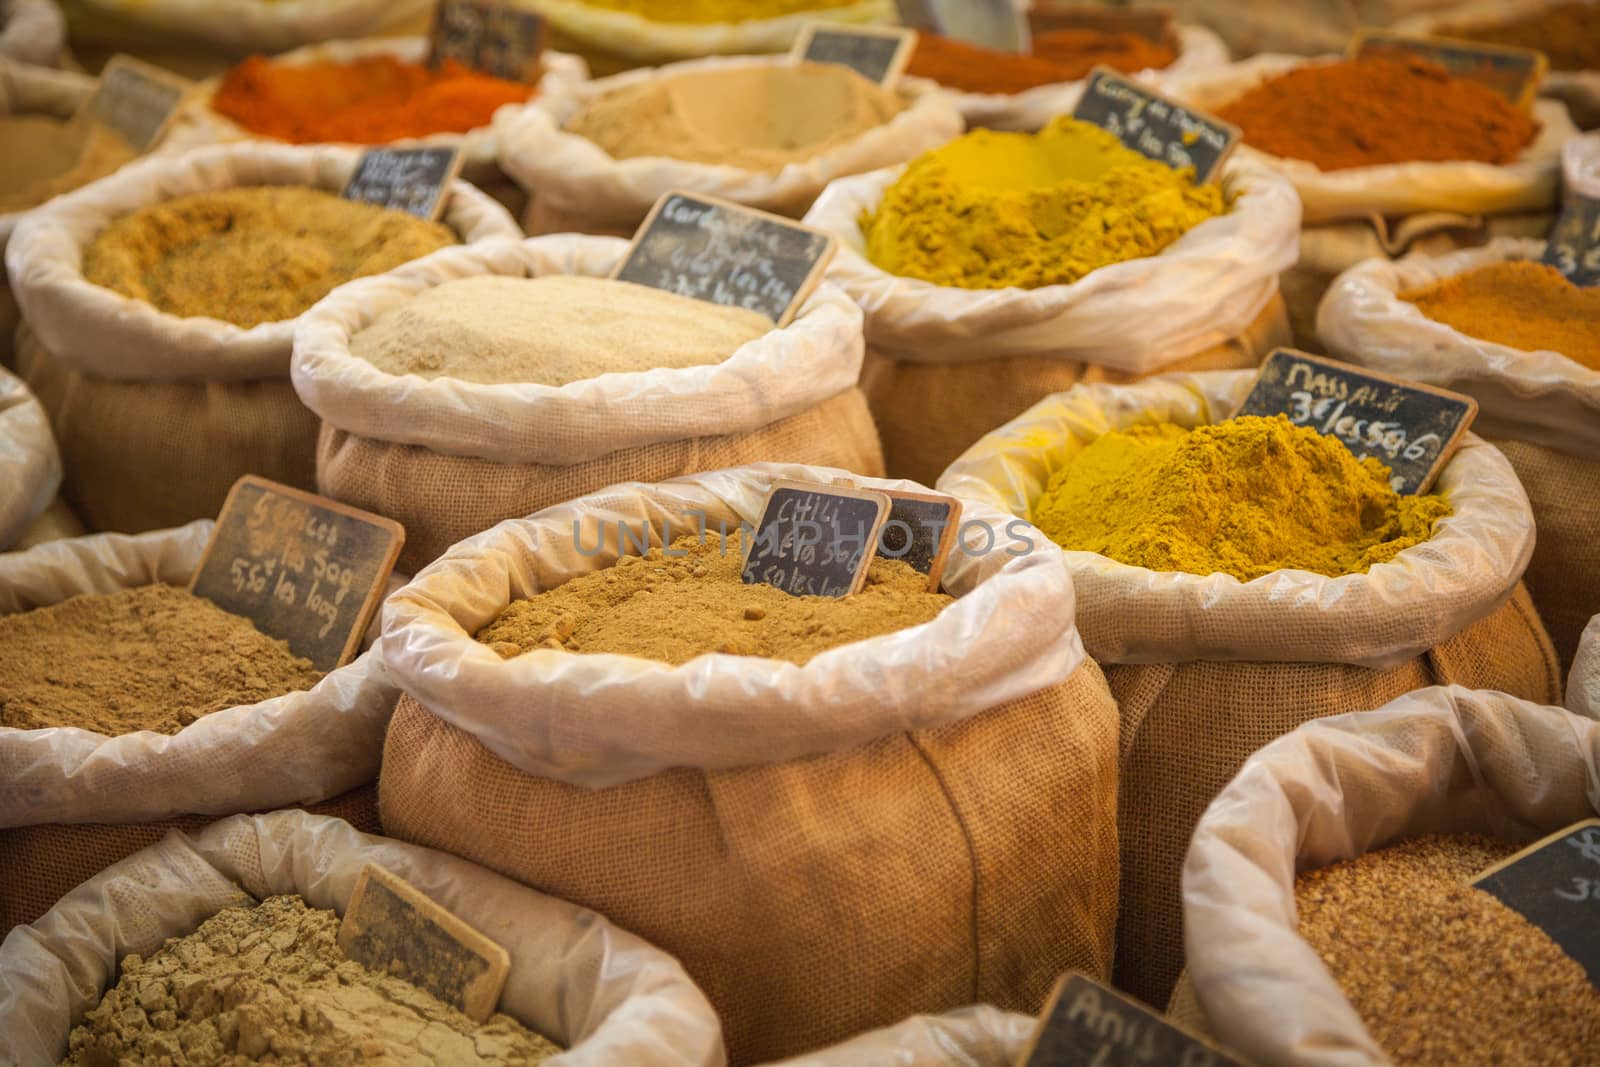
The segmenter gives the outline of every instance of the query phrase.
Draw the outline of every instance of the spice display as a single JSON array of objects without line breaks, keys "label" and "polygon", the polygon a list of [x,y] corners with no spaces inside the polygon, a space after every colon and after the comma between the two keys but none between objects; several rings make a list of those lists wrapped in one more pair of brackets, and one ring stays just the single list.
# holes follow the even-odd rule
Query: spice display
[{"label": "spice display", "polygon": [[261,634],[251,622],[177,587],[152,585],[105,594],[84,595],[0,619],[0,726],[21,729],[72,726],[112,736],[144,730],[173,734],[207,713],[255,703],[314,686],[321,676],[308,661],[293,655],[286,643]]},{"label": "spice display", "polygon": [[480,383],[529,383],[558,386],[608,373],[719,364],[744,343],[765,335],[773,324],[757,311],[716,305],[628,282],[577,276],[546,276],[533,279],[487,276],[456,280],[422,292],[412,301],[386,313],[351,339],[351,352],[390,374],[453,378]]},{"label": "spice display", "polygon": [[1504,22],[1474,26],[1444,26],[1436,32],[1442,36],[1534,49],[1545,53],[1552,69],[1566,71],[1600,69],[1600,5],[1591,1],[1556,4]]},{"label": "spice display", "polygon": [[1343,443],[1278,417],[1245,416],[1191,430],[1168,423],[1145,424],[1101,435],[1052,476],[1033,512],[1033,523],[1064,548],[1097,553],[1136,567],[1199,574],[1226,573],[1245,581],[1282,569],[1302,569],[1329,576],[1361,573],[1430,538],[1436,521],[1452,512],[1442,495],[1398,496],[1390,485],[1388,469],[1371,457],[1358,461]]},{"label": "spice display", "polygon": [[1224,211],[1223,195],[1218,185],[1195,185],[1191,170],[1179,171],[1125,148],[1114,134],[1063,115],[1035,135],[976,130],[918,158],[884,194],[879,206],[860,219],[869,260],[886,271],[942,285],[977,289],[1068,284],[1103,266],[1158,253],[1197,224]]},{"label": "spice display", "polygon": [[1591,1065],[1600,1046],[1600,992],[1591,986],[1583,968],[1542,931],[1493,896],[1466,884],[1474,876],[1518,850],[1516,846],[1475,835],[1420,837],[1300,876],[1295,884],[1300,935],[1317,951],[1376,1041],[1402,1067],[1455,1067],[1465,1063]]},{"label": "spice display", "polygon": [[1525,351],[1554,351],[1593,369],[1600,369],[1600,288],[1578,288],[1553,267],[1532,261],[1510,261],[1482,266],[1425,288],[1399,293],[1400,299],[1413,303],[1430,318],[1469,336]]},{"label": "spice display", "polygon": [[615,653],[680,665],[708,652],[771,658],[802,664],[828,649],[929,622],[954,598],[926,590],[927,578],[902,561],[879,558],[872,561],[863,590],[849,597],[792,596],[770,585],[742,583],[742,535],[708,531],[703,538],[696,535],[675,539],[670,557],[657,547],[644,556],[622,556],[613,567],[579,576],[526,600],[514,601],[475,636],[506,659],[543,648],[579,653]]},{"label": "spice display", "polygon": [[735,22],[775,18],[848,6],[859,0],[581,0],[587,6],[636,15],[652,21],[687,23]]},{"label": "spice display", "polygon": [[1451,75],[1440,66],[1415,58],[1366,57],[1325,64],[1311,63],[1272,78],[1219,109],[1218,116],[1241,127],[1246,143],[1271,155],[1308,161],[1325,171],[1415,161],[1474,161],[1501,165],[1514,161],[1536,137],[1540,123],[1484,85]]},{"label": "spice display", "polygon": [[614,158],[663,157],[764,171],[811,158],[892,120],[906,105],[899,96],[841,65],[809,62],[796,64],[764,63],[672,73],[613,90],[591,101],[566,124],[567,131],[588,138]]},{"label": "spice display", "polygon": [[487,125],[500,106],[525,102],[534,92],[531,86],[478,73],[451,59],[434,69],[382,54],[348,61],[300,64],[278,63],[257,55],[226,73],[211,101],[211,108],[252,132],[294,143],[336,142],[378,144],[439,133],[464,132]]},{"label": "spice display", "polygon": [[6,146],[0,157],[0,213],[28,209],[106,175],[134,157],[136,153],[126,141],[102,124],[62,119],[43,115],[0,115],[0,143]]},{"label": "spice display", "polygon": [[497,1013],[481,1024],[404,979],[374,971],[346,957],[336,941],[341,920],[334,911],[309,908],[299,896],[274,896],[255,907],[236,906],[219,911],[186,937],[172,938],[148,956],[131,954],[122,959],[118,980],[71,1033],[64,1067],[87,1067],[105,1062],[174,1063],[278,1063],[333,1064],[364,1062],[425,1065],[483,1064],[530,1067],[561,1053],[558,1047],[508,1016]]},{"label": "spice display", "polygon": [[180,197],[142,208],[114,221],[84,250],[83,269],[85,279],[178,316],[215,318],[243,327],[295,317],[345,281],[385,271],[456,241],[448,227],[393,210],[303,187],[244,187]]},{"label": "spice display", "polygon": [[1031,55],[1019,55],[937,35],[920,34],[905,73],[931,79],[948,88],[975,93],[1014,94],[1039,86],[1083,79],[1099,64],[1127,73],[1168,67],[1176,58],[1176,52],[1170,45],[1153,42],[1137,34],[1086,29],[1063,29],[1036,35]]}]

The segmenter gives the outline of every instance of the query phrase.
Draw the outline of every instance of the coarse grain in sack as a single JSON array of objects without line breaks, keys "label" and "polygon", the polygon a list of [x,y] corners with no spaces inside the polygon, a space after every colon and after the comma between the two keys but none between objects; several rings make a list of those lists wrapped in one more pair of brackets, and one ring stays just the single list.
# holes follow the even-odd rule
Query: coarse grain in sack
[{"label": "coarse grain in sack", "polygon": [[[342,188],[360,155],[352,149],[244,143],[207,147],[176,157],[145,160],[31,213],[18,227],[7,250],[7,263],[24,321],[18,332],[18,369],[49,412],[65,465],[65,496],[91,528],[127,532],[161,528],[216,514],[236,478],[248,472],[309,490],[314,486],[317,417],[302,406],[287,378],[295,319],[268,322],[246,329],[213,318],[176,316],[91,283],[82,275],[83,250],[110,221],[138,208],[188,194],[259,185],[307,186],[335,192]],[[441,219],[464,243],[519,233],[506,210],[468,183],[456,181]]]},{"label": "coarse grain in sack", "polygon": [[[1116,982],[1151,1004],[1164,1004],[1184,962],[1178,880],[1185,843],[1204,808],[1254,750],[1311,719],[1380,705],[1408,691],[1442,682],[1497,689],[1545,703],[1559,702],[1561,679],[1549,638],[1519,580],[1534,547],[1534,522],[1526,496],[1505,458],[1471,434],[1441,474],[1435,491],[1449,494],[1455,513],[1439,522],[1432,538],[1363,573],[1334,578],[1288,569],[1244,583],[1230,575],[1151,571],[1078,550],[1064,553],[1076,594],[1076,619],[1088,651],[1104,668],[1121,713],[1120,841],[1123,868]],[[1156,420],[1192,427],[1230,418],[1254,381],[1247,371],[1170,375],[1127,386],[1087,385],[1045,400],[970,449],[939,479],[940,490],[1027,518],[1053,472],[1086,443],[1111,430]]]},{"label": "coarse grain in sack", "polygon": [[1309,723],[1254,755],[1205,813],[1190,844],[1182,877],[1190,974],[1198,998],[1221,1040],[1262,1067],[1387,1067],[1390,1063],[1312,947],[1298,936],[1293,876],[1420,834],[1481,833],[1526,844],[1600,811],[1600,724],[1503,694],[1450,686],[1419,690],[1372,711]]},{"label": "coarse grain in sack", "polygon": [[33,521],[49,507],[61,483],[61,460],[45,412],[23,382],[5,370],[0,368],[0,552],[17,543]]},{"label": "coarse grain in sack", "polygon": [[663,193],[679,190],[718,197],[735,203],[798,218],[804,214],[831,181],[904,162],[961,134],[965,123],[946,93],[930,83],[909,83],[899,90],[911,103],[889,121],[807,159],[770,171],[652,156],[617,159],[589,139],[562,129],[587,103],[607,93],[663,77],[699,71],[733,71],[788,63],[787,59],[748,57],[702,59],[553,88],[527,107],[498,114],[494,128],[500,143],[500,167],[531,196],[523,227],[531,234],[574,232],[630,237]]},{"label": "coarse grain in sack", "polygon": [[588,550],[601,526],[690,532],[702,512],[708,525],[756,519],[772,480],[915,488],[818,468],[766,463],[651,484],[627,483],[498,527],[456,546],[385,606],[383,652],[404,693],[385,746],[379,801],[388,833],[466,856],[543,890],[594,908],[677,956],[721,1014],[733,1063],[753,1063],[802,1053],[914,1015],[987,1002],[1007,1010],[1037,1011],[1063,969],[1108,976],[1116,902],[1116,709],[1098,668],[1085,657],[1071,620],[1071,587],[1056,549],[1030,528],[1033,551],[1008,556],[1007,516],[973,505],[962,521],[989,523],[998,545],[986,554],[953,553],[943,585],[959,598],[929,624],[826,651],[804,664],[712,653],[676,667],[623,656],[535,652],[506,661],[470,636],[513,600],[613,564],[619,552],[608,535],[597,556]]},{"label": "coarse grain in sack", "polygon": [[166,837],[78,886],[38,922],[12,931],[0,947],[0,1030],[9,1038],[0,1062],[19,1065],[57,1062],[66,1050],[68,1034],[117,977],[119,961],[130,953],[149,955],[168,938],[185,936],[218,911],[286,893],[301,896],[309,907],[345,912],[363,867],[373,863],[393,873],[508,950],[512,966],[497,1008],[568,1050],[544,1062],[553,1067],[591,1067],[623,1063],[640,1067],[722,1067],[724,1058],[714,1012],[675,960],[598,914],[526,888],[454,856],[364,833],[338,819],[290,810],[255,816],[237,816]]},{"label": "coarse grain in sack", "polygon": [[967,290],[891,274],[869,262],[858,218],[876,206],[904,168],[880,171],[833,183],[805,221],[838,236],[842,245],[827,275],[864,309],[867,353],[862,382],[882,439],[888,473],[931,484],[964,449],[1038,401],[1084,381],[1125,381],[1163,371],[1253,368],[1273,349],[1290,342],[1277,276],[1293,264],[1300,219],[1298,202],[1289,183],[1259,165],[1228,164],[1223,171],[1232,210],[1195,226],[1160,253],[1097,269],[1074,284],[1027,289]]},{"label": "coarse grain in sack", "polygon": [[1032,1016],[1002,1011],[987,1005],[977,1005],[939,1016],[919,1016],[858,1036],[835,1046],[783,1061],[770,1067],[1013,1067],[1026,1046],[1038,1021]]},{"label": "coarse grain in sack", "polygon": [[0,57],[45,67],[58,67],[66,55],[66,33],[65,20],[55,0],[5,0],[0,6]]},{"label": "coarse grain in sack", "polygon": [[316,455],[319,492],[402,521],[408,531],[401,567],[414,571],[457,542],[509,518],[524,516],[627,479],[661,479],[750,462],[779,461],[839,467],[870,475],[882,473],[881,449],[865,402],[855,385],[861,366],[860,312],[845,295],[826,283],[809,295],[790,325],[747,343],[719,364],[599,375],[557,387],[527,383],[495,385],[388,373],[350,352],[351,337],[386,312],[441,283],[480,275],[607,277],[628,246],[620,239],[570,234],[443,250],[383,277],[352,282],[301,319],[291,375],[302,400],[323,422]]}]

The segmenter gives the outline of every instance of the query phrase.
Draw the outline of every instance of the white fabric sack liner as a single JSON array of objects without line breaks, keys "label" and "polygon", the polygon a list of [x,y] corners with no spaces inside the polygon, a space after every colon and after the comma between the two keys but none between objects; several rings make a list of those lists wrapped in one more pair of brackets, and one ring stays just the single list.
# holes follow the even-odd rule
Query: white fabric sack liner
[{"label": "white fabric sack liner", "polygon": [[[1089,653],[1102,664],[1222,660],[1342,663],[1387,670],[1411,659],[1489,614],[1510,595],[1532,556],[1535,532],[1530,504],[1508,461],[1498,450],[1469,432],[1431,491],[1447,493],[1455,513],[1437,522],[1432,538],[1363,573],[1334,577],[1289,568],[1245,582],[1229,574],[1196,575],[1130,566],[1089,551],[1063,552],[1076,591],[1078,624]],[[1129,385],[1085,384],[1043,400],[969,449],[938,480],[939,491],[1027,518],[1052,474],[1068,456],[1109,431],[1161,420],[1191,427],[1230,419],[1255,379],[1255,371],[1218,371],[1167,376]]]},{"label": "white fabric sack liner", "polygon": [[[1503,166],[1479,162],[1408,162],[1325,171],[1307,161],[1274,156],[1241,142],[1232,158],[1266,163],[1291,181],[1301,197],[1307,223],[1339,219],[1412,214],[1432,211],[1488,214],[1547,208],[1558,199],[1559,157],[1565,142],[1578,133],[1563,103],[1543,98],[1535,100],[1531,114],[1542,125],[1539,134],[1516,162]],[[1309,58],[1268,53],[1202,73],[1169,79],[1164,86],[1167,92],[1192,105],[1214,112],[1266,81],[1301,66],[1332,64],[1341,57]]]},{"label": "white fabric sack liner", "polygon": [[0,552],[14,544],[34,519],[48,507],[58,491],[62,477],[62,464],[46,412],[23,381],[0,367]]},{"label": "white fabric sack liner", "polygon": [[[1572,138],[1563,149],[1563,177],[1568,190],[1588,197],[1600,199],[1600,131]],[[1600,80],[1600,72],[1595,77]]]},{"label": "white fabric sack liner", "polygon": [[66,42],[65,18],[54,0],[6,0],[0,7],[0,56],[40,66],[53,67],[61,60]]},{"label": "white fabric sack liner", "polygon": [[[141,823],[182,814],[227,814],[326,800],[377,777],[386,727],[398,695],[375,652],[366,651],[348,665],[327,674],[312,689],[206,714],[173,736],[145,730],[113,737],[78,728],[0,729],[0,828],[52,823]],[[207,518],[176,528],[137,535],[101,534],[52,542],[0,557],[0,614],[18,613],[84,594],[104,594],[155,583],[186,585],[202,556],[214,523]]]},{"label": "white fabric sack liner", "polygon": [[1229,212],[1200,223],[1157,254],[1100,267],[1074,283],[1033,288],[963,289],[892,274],[869,261],[859,219],[863,212],[876,209],[887,189],[906,171],[904,165],[832,183],[804,220],[840,238],[840,248],[826,276],[845,290],[866,312],[867,343],[875,350],[907,362],[956,363],[1016,356],[1047,356],[1095,364],[1132,374],[1146,374],[1241,335],[1278,292],[1278,275],[1298,259],[1299,202],[1290,184],[1264,167],[1229,163],[1224,168],[1225,187],[1233,196]]},{"label": "white fabric sack liner", "polygon": [[[69,118],[91,97],[96,85],[96,80],[76,72],[38,67],[0,57],[0,115],[40,114],[58,118]],[[23,216],[36,208],[0,213],[0,250],[5,249],[13,232]]]},{"label": "white fabric sack liner", "polygon": [[233,51],[272,54],[317,41],[364,36],[384,27],[422,16],[431,6],[427,0],[276,0],[266,3],[256,0],[79,0],[87,12],[119,17],[141,26],[186,38],[204,41]]},{"label": "white fabric sack liner", "polygon": [[558,387],[529,383],[493,384],[386,372],[349,351],[353,335],[438,284],[471,276],[607,276],[629,246],[623,239],[565,234],[516,241],[504,239],[440,251],[389,274],[348,284],[301,318],[296,335],[291,377],[304,404],[336,428],[374,439],[424,446],[439,452],[511,463],[572,464],[624,449],[669,440],[752,431],[815,406],[855,386],[863,356],[860,310],[837,288],[825,283],[814,290],[790,324],[742,345],[719,365],[607,373]]},{"label": "white fabric sack liner", "polygon": [[1399,292],[1427,286],[1482,266],[1509,261],[1539,261],[1546,246],[1541,239],[1501,237],[1482,246],[1438,256],[1412,255],[1398,261],[1370,259],[1344,272],[1329,289],[1317,313],[1317,334],[1332,356],[1405,378],[1472,394],[1481,404],[1475,427],[1493,435],[1521,439],[1600,459],[1600,373],[1554,351],[1524,351],[1467,335],[1427,317],[1419,307],[1398,298]]},{"label": "white fabric sack liner", "polygon": [[[5,256],[16,298],[28,325],[55,359],[73,369],[107,379],[161,381],[234,381],[287,376],[295,319],[264,323],[247,329],[209,317],[180,317],[86,281],[82,273],[83,251],[111,221],[141,207],[187,195],[255,185],[309,186],[337,194],[343,188],[361,153],[338,146],[295,146],[247,142],[206,147],[172,158],[147,158],[30,213],[13,235]],[[490,197],[463,181],[454,181],[441,220],[465,242],[521,234],[510,214]]]},{"label": "white fabric sack liner", "polygon": [[866,1033],[843,1043],[777,1063],[771,1067],[1013,1067],[1029,1041],[1037,1021],[1034,1017],[1000,1010],[988,1005],[978,1005],[937,1016],[918,1015],[903,1022]]},{"label": "white fabric sack liner", "polygon": [[1310,722],[1254,754],[1203,815],[1190,844],[1183,874],[1184,921],[1188,966],[1197,996],[1220,1040],[1260,1067],[1376,1067],[1390,1063],[1315,952],[1298,934],[1293,882],[1297,872],[1321,868],[1418,834],[1478,832],[1527,842],[1600,812],[1600,724],[1499,693],[1451,686],[1417,690],[1373,712],[1348,714]]},{"label": "white fabric sack liner", "polygon": [[834,179],[902,162],[949,141],[964,130],[964,121],[946,92],[914,78],[898,91],[911,102],[899,115],[845,143],[774,171],[756,171],[730,165],[693,162],[663,157],[614,158],[588,138],[561,129],[590,101],[608,93],[658,78],[696,71],[746,69],[790,64],[788,57],[741,56],[695,60],[628,72],[593,81],[556,86],[522,109],[497,113],[495,127],[501,143],[500,167],[524,188],[557,209],[599,218],[641,217],[665,192],[688,190],[759,208],[777,207],[816,196]]},{"label": "white fabric sack liner", "polygon": [[[712,770],[778,762],[844,749],[889,734],[944,726],[1061,682],[1085,661],[1073,620],[1073,592],[1058,550],[1031,527],[1032,552],[1009,556],[1008,516],[978,504],[964,510],[961,522],[986,521],[995,534],[995,551],[972,557],[953,549],[942,584],[960,598],[931,622],[820,653],[803,666],[772,659],[706,653],[679,667],[628,656],[539,650],[506,660],[471,637],[509,604],[616,561],[618,523],[649,524],[653,544],[660,545],[664,523],[671,522],[674,538],[697,530],[696,508],[714,532],[720,520],[756,522],[771,481],[785,479],[855,486],[919,489],[914,483],[863,478],[828,468],[763,463],[650,484],[625,483],[490,529],[455,546],[385,603],[381,650],[399,686],[435,714],[460,728],[523,772],[590,788],[605,788],[681,766]],[[595,545],[599,523],[607,533],[599,554],[583,556],[574,548],[575,524],[581,523],[584,549]]]},{"label": "white fabric sack liner", "polygon": [[0,1031],[8,1038],[0,1062],[15,1064],[55,1063],[66,1052],[68,1035],[117,977],[120,960],[130,953],[149,955],[168,938],[186,936],[219,911],[276,895],[299,894],[310,907],[345,912],[363,866],[372,862],[395,874],[508,950],[512,966],[497,1008],[570,1049],[546,1062],[552,1067],[597,1067],[622,1063],[642,1067],[721,1067],[725,1060],[718,1020],[706,999],[674,958],[586,909],[533,890],[452,855],[357,831],[342,820],[295,811],[226,818],[193,835],[174,832],[76,887],[34,924],[13,928],[0,948]]},{"label": "white fabric sack liner", "polygon": [[1580,637],[1577,651],[1569,676],[1566,689],[1566,704],[1569,711],[1593,719],[1600,720],[1600,615],[1596,615],[1588,624]]}]

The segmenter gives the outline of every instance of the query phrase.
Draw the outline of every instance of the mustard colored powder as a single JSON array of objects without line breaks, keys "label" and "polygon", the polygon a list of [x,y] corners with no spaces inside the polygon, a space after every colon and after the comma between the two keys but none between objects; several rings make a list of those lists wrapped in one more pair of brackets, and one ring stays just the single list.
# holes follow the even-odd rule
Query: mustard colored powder
[{"label": "mustard colored powder", "polygon": [[1469,336],[1523,351],[1554,351],[1591,369],[1600,369],[1600,289],[1576,286],[1553,267],[1536,262],[1513,261],[1489,264],[1443,280],[1431,286],[1400,293],[1398,298],[1415,304],[1426,316]]},{"label": "mustard colored powder", "polygon": [[1300,569],[1332,577],[1363,572],[1430,538],[1437,520],[1452,513],[1443,495],[1399,496],[1389,484],[1389,469],[1374,458],[1357,459],[1343,443],[1280,416],[1246,416],[1190,430],[1170,423],[1145,424],[1105,434],[1075,454],[1070,463],[1052,476],[1031,520],[1064,549],[1094,552],[1133,566],[1204,575],[1226,572],[1244,582],[1282,569]]},{"label": "mustard colored powder", "polygon": [[1063,115],[1036,134],[976,130],[916,159],[887,191],[875,211],[865,212],[860,220],[869,260],[886,271],[940,285],[976,289],[1069,284],[1103,266],[1158,253],[1196,225],[1226,210],[1221,189],[1216,184],[1195,185],[1192,170],[1177,170],[1125,148],[1112,133]]}]

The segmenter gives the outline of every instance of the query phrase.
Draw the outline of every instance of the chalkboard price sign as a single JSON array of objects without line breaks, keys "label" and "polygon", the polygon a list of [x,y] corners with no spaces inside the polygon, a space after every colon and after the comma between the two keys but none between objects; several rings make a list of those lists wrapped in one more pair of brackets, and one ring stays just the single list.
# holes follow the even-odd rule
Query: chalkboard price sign
[{"label": "chalkboard price sign", "polygon": [[928,590],[937,591],[950,552],[958,533],[962,508],[959,501],[950,496],[895,490],[885,490],[892,505],[877,542],[877,556],[902,560],[928,577]]},{"label": "chalkboard price sign", "polygon": [[780,481],[773,484],[743,559],[742,582],[771,585],[792,595],[847,596],[859,591],[873,557],[879,531],[890,510],[890,499],[882,493],[809,483]]},{"label": "chalkboard price sign", "polygon": [[138,153],[147,152],[167,129],[191,86],[189,82],[158,67],[119,54],[113,57],[104,68],[95,91],[84,107],[91,119],[115,131]]},{"label": "chalkboard price sign", "polygon": [[429,65],[436,66],[448,58],[490,76],[532,84],[540,80],[545,21],[535,12],[512,6],[502,0],[439,0],[430,34]]},{"label": "chalkboard price sign", "polygon": [[915,44],[916,33],[902,28],[867,26],[846,26],[814,22],[806,25],[798,37],[792,54],[801,61],[840,64],[883,86],[891,86],[904,70]]},{"label": "chalkboard price sign", "polygon": [[251,619],[263,634],[286,641],[292,651],[325,673],[350,662],[383,595],[385,585],[404,540],[404,529],[394,521],[248,474],[232,487],[189,590],[228,611]]},{"label": "chalkboard price sign", "polygon": [[1040,1018],[1031,1041],[1016,1067],[1195,1067],[1243,1067],[1242,1062],[1178,1028],[1168,1020],[1135,1001],[1083,975],[1072,972],[1059,981]]},{"label": "chalkboard price sign", "polygon": [[1358,458],[1375,457],[1391,469],[1391,486],[1403,496],[1426,492],[1457,447],[1478,412],[1478,403],[1468,396],[1353,367],[1292,349],[1278,349],[1268,357],[1238,415],[1287,415],[1295,425],[1304,425],[1344,442]]},{"label": "chalkboard price sign", "polygon": [[1097,7],[1080,4],[1047,2],[1034,2],[1028,10],[1028,22],[1033,35],[1064,29],[1086,29],[1106,33],[1130,33],[1159,44],[1171,44],[1175,36],[1172,11],[1168,8]]},{"label": "chalkboard price sign", "polygon": [[1493,895],[1537,926],[1587,971],[1591,984],[1600,990],[1600,819],[1589,819],[1545,838],[1481,874],[1472,884]]},{"label": "chalkboard price sign", "polygon": [[374,149],[364,152],[342,194],[347,199],[363,201],[406,212],[429,221],[437,219],[446,201],[445,191],[460,167],[460,152],[454,146],[410,149]]},{"label": "chalkboard price sign", "polygon": [[1547,56],[1535,50],[1445,38],[1413,35],[1366,27],[1352,38],[1348,52],[1350,56],[1412,56],[1437,64],[1457,76],[1483,84],[1519,107],[1528,107],[1548,67]]},{"label": "chalkboard price sign", "polygon": [[1126,147],[1175,168],[1194,167],[1195,181],[1204,183],[1218,175],[1222,164],[1241,138],[1237,127],[1156,93],[1107,68],[1095,68],[1073,113],[1075,118],[1098,125],[1116,135]]},{"label": "chalkboard price sign", "polygon": [[390,871],[371,863],[363,866],[336,939],[346,955],[372,969],[401,978],[429,992],[481,1023],[493,1013],[508,976],[510,961],[508,952]]},{"label": "chalkboard price sign", "polygon": [[1556,268],[1575,285],[1587,287],[1600,284],[1600,200],[1569,192],[1563,212],[1549,234],[1542,262]]},{"label": "chalkboard price sign", "polygon": [[838,243],[832,236],[781,217],[701,195],[671,191],[658,200],[636,234],[612,277],[721,305],[740,307],[764,313],[780,327],[788,323],[820,278]]}]

